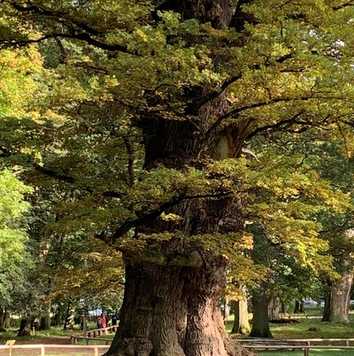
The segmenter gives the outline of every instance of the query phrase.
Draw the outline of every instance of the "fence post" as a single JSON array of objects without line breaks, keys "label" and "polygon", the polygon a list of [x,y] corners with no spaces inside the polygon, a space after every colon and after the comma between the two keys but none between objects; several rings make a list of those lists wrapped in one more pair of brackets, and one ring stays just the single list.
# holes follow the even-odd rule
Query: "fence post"
[{"label": "fence post", "polygon": [[45,347],[43,344],[41,347],[41,356],[45,356]]},{"label": "fence post", "polygon": [[95,352],[95,356],[98,356],[98,349],[99,348],[95,347],[94,352]]},{"label": "fence post", "polygon": [[305,347],[304,350],[304,356],[309,356],[309,353],[310,347]]}]

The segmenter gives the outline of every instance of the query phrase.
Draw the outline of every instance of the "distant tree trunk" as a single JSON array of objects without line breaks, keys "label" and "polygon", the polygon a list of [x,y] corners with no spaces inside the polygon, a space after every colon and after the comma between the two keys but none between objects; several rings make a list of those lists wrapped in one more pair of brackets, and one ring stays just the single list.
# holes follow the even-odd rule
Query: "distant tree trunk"
[{"label": "distant tree trunk", "polygon": [[233,302],[234,316],[234,321],[232,331],[232,333],[247,335],[250,333],[250,325],[249,320],[248,305],[246,297],[241,299]]},{"label": "distant tree trunk", "polygon": [[287,312],[287,306],[283,300],[281,300],[281,304],[280,311],[283,315],[284,314]]},{"label": "distant tree trunk", "polygon": [[253,314],[253,319],[251,332],[249,336],[256,337],[271,338],[272,336],[270,329],[269,322],[268,313],[269,297],[264,294],[266,293],[259,292],[261,293],[256,293],[252,296]]},{"label": "distant tree trunk", "polygon": [[24,336],[29,336],[31,333],[31,325],[33,321],[33,318],[29,318],[30,317],[26,318],[22,318],[20,322],[20,326],[18,331],[17,336],[21,337]]},{"label": "distant tree trunk", "polygon": [[229,300],[227,296],[226,296],[222,298],[222,306],[221,304],[223,318],[225,322],[229,317],[230,315],[230,311]]},{"label": "distant tree trunk", "polygon": [[271,297],[268,307],[268,316],[270,321],[275,320],[280,320],[281,304],[280,298],[276,296],[272,296],[274,297]]},{"label": "distant tree trunk", "polygon": [[74,324],[74,311],[72,307],[72,303],[70,302],[67,303],[67,307],[66,309],[64,321],[63,330],[67,330],[69,328],[67,327],[72,328]]},{"label": "distant tree trunk", "polygon": [[323,312],[322,321],[326,322],[330,321],[331,300],[331,288],[329,284],[325,289],[324,300],[324,305]]},{"label": "distant tree trunk", "polygon": [[0,332],[5,331],[8,326],[9,318],[9,314],[5,308],[1,308],[0,306]]},{"label": "distant tree trunk", "polygon": [[296,300],[295,302],[294,313],[296,314],[300,313],[304,313],[304,304],[303,300]]},{"label": "distant tree trunk", "polygon": [[39,325],[39,330],[49,330],[51,326],[51,319],[50,315],[51,311],[51,306],[49,305],[51,304],[47,305],[46,309],[42,314],[40,318]]},{"label": "distant tree trunk", "polygon": [[67,309],[67,302],[61,302],[63,303],[58,303],[57,302],[56,307],[54,310],[54,314],[51,321],[51,325],[54,326],[59,326],[63,324],[66,315]]},{"label": "distant tree trunk", "polygon": [[332,283],[330,293],[330,298],[329,319],[328,321],[332,322],[336,322],[349,323],[349,314],[350,298],[351,290],[353,282],[353,271],[347,271],[342,274],[340,278]]},{"label": "distant tree trunk", "polygon": [[49,330],[51,326],[51,322],[50,315],[49,314],[41,316],[39,326],[39,330]]}]

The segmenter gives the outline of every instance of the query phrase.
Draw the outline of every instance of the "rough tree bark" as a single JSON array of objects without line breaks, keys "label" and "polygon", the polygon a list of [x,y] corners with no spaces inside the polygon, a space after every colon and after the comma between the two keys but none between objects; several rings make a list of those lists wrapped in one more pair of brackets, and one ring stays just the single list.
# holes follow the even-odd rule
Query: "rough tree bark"
[{"label": "rough tree bark", "polygon": [[269,297],[265,293],[259,292],[253,294],[252,298],[253,312],[253,317],[252,328],[250,336],[254,337],[271,338],[272,336],[269,325],[268,311]]},{"label": "rough tree bark", "polygon": [[329,316],[328,321],[332,322],[336,322],[349,323],[349,314],[350,298],[351,290],[353,282],[353,271],[347,271],[342,274],[340,278],[332,283],[330,291],[330,295]]},{"label": "rough tree bark", "polygon": [[248,299],[244,298],[233,302],[234,316],[235,314],[234,321],[232,331],[232,333],[242,334],[243,335],[247,335],[249,334],[251,329],[250,326],[249,320],[248,305],[247,300]]},{"label": "rough tree bark", "polygon": [[[219,303],[226,281],[227,259],[189,241],[188,236],[200,234],[226,233],[243,229],[240,201],[234,197],[224,197],[216,199],[195,199],[179,204],[169,210],[182,217],[182,221],[167,223],[157,217],[139,227],[136,232],[153,233],[183,231],[185,239],[173,238],[169,241],[159,243],[151,241],[146,249],[138,256],[124,253],[126,280],[124,299],[121,311],[120,327],[106,356],[230,356],[248,354],[246,351],[231,345],[225,331]],[[237,157],[240,153],[245,133],[242,126],[210,129],[213,123],[227,112],[229,105],[225,97],[221,95],[197,108],[192,108],[195,122],[167,120],[153,115],[141,115],[137,124],[142,130],[145,149],[145,168],[150,169],[163,166],[183,171],[189,166],[196,166],[203,170],[202,159],[220,159]],[[166,1],[163,6],[181,12],[184,18],[193,17],[210,22],[217,27],[229,26],[236,4],[227,0],[205,1],[186,0],[180,2]],[[185,103],[199,99],[208,94],[208,88],[193,88]]]},{"label": "rough tree bark", "polygon": [[226,336],[222,316],[219,309],[218,300],[222,293],[225,282],[225,274],[226,260],[221,257],[209,259],[209,267],[200,264],[200,267],[183,267],[176,265],[165,266],[144,262],[126,261],[126,287],[120,322],[120,330],[113,342],[111,349],[116,350],[108,352],[108,355],[171,356],[181,356],[232,355],[236,354]]}]

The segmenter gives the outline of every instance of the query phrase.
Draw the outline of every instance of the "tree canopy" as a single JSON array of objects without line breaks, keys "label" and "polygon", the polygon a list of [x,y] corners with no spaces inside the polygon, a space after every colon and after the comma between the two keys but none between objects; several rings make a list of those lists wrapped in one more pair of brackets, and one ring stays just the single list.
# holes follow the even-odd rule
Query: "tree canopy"
[{"label": "tree canopy", "polygon": [[[290,268],[330,274],[333,261],[328,252],[333,250],[339,227],[352,228],[352,156],[354,85],[353,2],[341,0],[291,1],[278,0],[200,1],[99,1],[3,0],[0,4],[0,62],[7,66],[0,76],[0,148],[3,168],[18,169],[24,182],[34,187],[33,205],[38,207],[37,230],[31,230],[45,248],[45,260],[61,288],[82,297],[91,278],[100,279],[98,267],[108,271],[106,283],[122,281],[122,256],[126,270],[126,295],[122,320],[135,332],[122,331],[120,335],[144,333],[152,349],[175,350],[177,355],[207,354],[203,347],[181,351],[183,344],[173,331],[168,345],[158,336],[150,337],[149,321],[155,318],[155,300],[168,310],[159,299],[160,290],[166,291],[166,299],[172,297],[172,285],[183,286],[185,293],[175,291],[181,298],[175,310],[165,315],[200,308],[200,300],[213,299],[208,320],[219,320],[211,317],[224,282],[217,271],[229,261],[231,274],[241,283],[257,283],[257,268],[275,278]],[[256,258],[256,234],[276,249],[273,262],[264,264]],[[141,316],[126,310],[141,301],[137,309],[154,310]],[[186,343],[199,344],[192,340],[200,331],[191,332],[186,324]],[[142,291],[147,280],[155,285],[146,297]],[[142,294],[133,302],[128,300],[137,290]],[[173,283],[178,267],[184,270]],[[196,292],[187,297],[187,285]],[[62,279],[67,270],[74,278]],[[218,336],[220,327],[212,328]],[[147,326],[142,332],[137,325]]]}]

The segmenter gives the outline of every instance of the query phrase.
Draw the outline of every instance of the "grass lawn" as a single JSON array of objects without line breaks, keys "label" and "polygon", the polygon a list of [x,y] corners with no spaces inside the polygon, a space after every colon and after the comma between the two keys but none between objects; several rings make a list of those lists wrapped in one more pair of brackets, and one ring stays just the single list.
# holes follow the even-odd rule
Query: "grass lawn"
[{"label": "grass lawn", "polygon": [[[271,324],[271,330],[274,338],[354,338],[354,315],[351,313],[350,323],[348,324],[322,322],[321,319],[298,319],[300,323],[286,324]],[[309,328],[313,329],[315,331],[310,331]]]},{"label": "grass lawn", "polygon": [[[322,322],[320,318],[313,318],[314,315],[320,316],[321,311],[317,309],[313,310],[310,309],[306,314],[299,317],[293,316],[300,322],[289,324],[269,324],[274,338],[280,339],[293,338],[354,338],[354,314],[350,314],[350,323],[346,324]],[[233,319],[226,322],[226,329],[229,333],[232,328]],[[306,319],[306,315],[311,316],[312,318]],[[310,327],[313,331],[309,331]]]},{"label": "grass lawn", "polygon": [[[310,356],[343,356],[353,356],[354,354],[354,349],[352,350],[342,350],[335,349],[331,350],[316,350],[310,351]],[[259,356],[303,356],[304,354],[302,351],[300,352],[266,352],[258,353]]]}]

